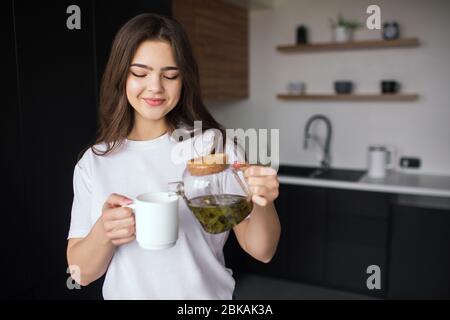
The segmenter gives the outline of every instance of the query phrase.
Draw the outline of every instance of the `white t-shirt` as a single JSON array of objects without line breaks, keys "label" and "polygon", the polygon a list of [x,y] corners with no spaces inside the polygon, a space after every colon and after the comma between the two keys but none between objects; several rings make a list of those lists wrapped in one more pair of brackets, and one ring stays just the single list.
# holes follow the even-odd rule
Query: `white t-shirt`
[{"label": "white t-shirt", "polygon": [[[136,241],[117,247],[107,271],[103,287],[103,299],[171,299],[175,300],[196,299],[231,299],[235,284],[231,270],[225,267],[223,247],[228,237],[228,232],[215,235],[205,232],[184,201],[180,201],[179,211],[180,219],[179,239],[174,247],[162,250],[145,250],[139,247]],[[106,156],[97,156],[89,148],[75,167],[73,180],[74,196],[71,215],[71,223],[68,238],[81,238],[86,236],[101,215],[104,202],[111,193],[117,193],[133,198],[142,193],[149,192],[166,191],[168,182],[181,181],[186,162],[191,155],[179,153],[178,161],[173,162],[172,151],[177,145],[176,151],[184,143],[192,143],[193,138],[183,142],[177,142],[167,133],[155,139],[146,141],[135,141],[125,140],[121,147]],[[104,150],[105,146],[101,144],[95,147],[99,150]]]}]

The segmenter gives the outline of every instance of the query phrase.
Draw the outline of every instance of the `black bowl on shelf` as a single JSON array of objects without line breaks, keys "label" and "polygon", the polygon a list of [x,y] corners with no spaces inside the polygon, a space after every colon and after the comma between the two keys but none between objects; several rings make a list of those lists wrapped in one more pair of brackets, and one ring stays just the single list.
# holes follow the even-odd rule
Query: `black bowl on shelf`
[{"label": "black bowl on shelf", "polygon": [[353,89],[353,83],[350,81],[335,81],[334,86],[335,92],[338,94],[348,94],[352,93]]},{"label": "black bowl on shelf", "polygon": [[400,88],[400,83],[394,80],[384,80],[382,81],[381,82],[381,90],[382,94],[395,94],[399,92]]}]

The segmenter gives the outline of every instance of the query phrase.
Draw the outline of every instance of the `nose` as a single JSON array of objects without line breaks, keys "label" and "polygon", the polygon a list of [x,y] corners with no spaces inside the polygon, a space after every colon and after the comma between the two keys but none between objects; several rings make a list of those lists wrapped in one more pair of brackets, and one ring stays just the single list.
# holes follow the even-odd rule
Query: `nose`
[{"label": "nose", "polygon": [[147,83],[147,90],[150,92],[156,93],[160,93],[164,91],[164,88],[162,84],[161,78],[160,76],[155,74],[150,76]]}]

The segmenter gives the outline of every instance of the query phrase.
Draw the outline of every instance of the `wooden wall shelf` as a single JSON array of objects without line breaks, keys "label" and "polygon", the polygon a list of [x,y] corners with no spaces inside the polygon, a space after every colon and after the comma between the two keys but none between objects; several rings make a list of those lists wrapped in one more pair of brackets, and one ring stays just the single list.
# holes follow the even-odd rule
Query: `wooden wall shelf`
[{"label": "wooden wall shelf", "polygon": [[279,94],[277,96],[278,99],[292,101],[414,101],[418,99],[418,94],[409,94],[403,93],[405,94],[338,94],[307,94],[301,95]]},{"label": "wooden wall shelf", "polygon": [[277,46],[277,50],[284,53],[303,53],[319,51],[351,50],[366,49],[390,48],[401,47],[416,47],[420,45],[419,38],[404,38],[406,39],[390,40],[376,40],[354,41],[346,43],[321,43],[301,45],[283,45]]}]

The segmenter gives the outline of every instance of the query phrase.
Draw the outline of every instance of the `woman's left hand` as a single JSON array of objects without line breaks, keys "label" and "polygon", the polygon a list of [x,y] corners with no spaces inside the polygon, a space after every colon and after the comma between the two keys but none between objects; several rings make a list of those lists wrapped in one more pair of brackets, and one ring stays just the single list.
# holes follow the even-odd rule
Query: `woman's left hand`
[{"label": "woman's left hand", "polygon": [[250,191],[252,195],[252,201],[256,204],[260,206],[266,206],[274,201],[278,197],[279,193],[279,183],[277,174],[276,170],[270,167],[259,166],[255,165],[252,165],[244,171],[244,175],[248,185]]}]

